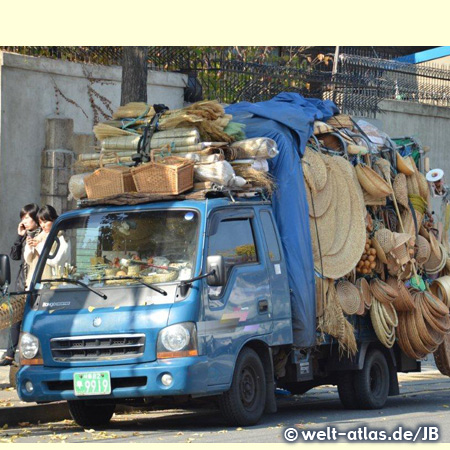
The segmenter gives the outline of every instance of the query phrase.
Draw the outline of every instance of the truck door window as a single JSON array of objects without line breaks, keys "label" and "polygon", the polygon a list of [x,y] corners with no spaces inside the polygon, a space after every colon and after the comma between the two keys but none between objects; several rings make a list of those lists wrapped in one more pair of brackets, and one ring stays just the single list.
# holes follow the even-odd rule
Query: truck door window
[{"label": "truck door window", "polygon": [[271,215],[268,211],[261,211],[260,216],[265,237],[269,253],[269,257],[272,262],[279,262],[281,259],[280,249],[278,239],[276,233]]},{"label": "truck door window", "polygon": [[209,242],[208,255],[223,255],[228,276],[234,266],[243,264],[254,263],[258,261],[257,253],[254,239],[251,224],[249,219],[241,219],[237,220],[223,220],[219,225],[216,233],[210,237]]}]

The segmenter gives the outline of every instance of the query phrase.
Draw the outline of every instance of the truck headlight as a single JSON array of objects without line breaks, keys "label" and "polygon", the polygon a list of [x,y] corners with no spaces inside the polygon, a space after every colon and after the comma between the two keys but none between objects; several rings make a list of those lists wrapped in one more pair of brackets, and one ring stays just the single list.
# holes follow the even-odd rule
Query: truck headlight
[{"label": "truck headlight", "polygon": [[36,337],[29,333],[22,333],[20,340],[19,349],[20,353],[20,357],[26,359],[31,359],[35,358],[39,351],[39,341]]},{"label": "truck headlight", "polygon": [[180,357],[191,356],[198,356],[197,345],[197,333],[195,324],[191,322],[186,322],[169,326],[163,329],[159,333],[157,343],[157,359]]}]

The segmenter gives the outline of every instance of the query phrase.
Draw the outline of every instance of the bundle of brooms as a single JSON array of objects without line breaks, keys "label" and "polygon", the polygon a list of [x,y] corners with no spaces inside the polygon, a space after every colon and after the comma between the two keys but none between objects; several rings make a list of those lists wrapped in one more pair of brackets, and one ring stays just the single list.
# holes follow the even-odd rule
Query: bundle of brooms
[{"label": "bundle of brooms", "polygon": [[275,189],[276,185],[272,176],[267,172],[260,171],[253,168],[249,165],[245,164],[237,164],[232,166],[237,175],[243,178],[254,187],[260,187],[264,189],[271,195]]},{"label": "bundle of brooms", "polygon": [[[158,130],[166,130],[175,128],[195,126],[199,130],[202,141],[208,141],[233,142],[234,138],[223,131],[230,121],[233,116],[225,114],[224,108],[216,101],[202,101],[193,104],[181,109],[169,110],[163,113],[158,122]],[[154,109],[145,103],[134,102],[120,107],[113,115],[113,120],[102,123],[94,127],[94,132],[98,140],[102,140],[108,137],[115,136],[129,135],[135,132],[132,127],[136,127],[148,124],[155,114]],[[127,130],[122,128],[128,125]]]}]

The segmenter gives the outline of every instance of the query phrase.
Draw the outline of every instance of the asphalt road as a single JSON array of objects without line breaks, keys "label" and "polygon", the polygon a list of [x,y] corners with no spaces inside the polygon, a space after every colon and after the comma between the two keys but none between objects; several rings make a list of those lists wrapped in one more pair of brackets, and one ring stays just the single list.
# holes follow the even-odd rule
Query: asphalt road
[{"label": "asphalt road", "polygon": [[317,431],[325,430],[329,427],[336,427],[337,432],[351,432],[347,437],[339,436],[337,442],[347,442],[360,437],[364,438],[364,427],[366,427],[366,438],[374,437],[374,431],[387,430],[392,438],[394,431],[402,427],[402,431],[411,430],[411,439],[417,434],[417,441],[422,441],[425,426],[438,427],[439,443],[450,442],[450,378],[445,377],[431,367],[425,373],[400,375],[401,392],[400,396],[389,398],[387,404],[382,410],[372,411],[347,411],[341,406],[335,387],[325,386],[313,390],[302,396],[279,398],[278,404],[279,410],[277,414],[266,415],[257,426],[245,428],[226,427],[218,411],[212,410],[175,410],[115,415],[108,428],[101,430],[84,430],[69,420],[42,425],[26,424],[4,429],[0,433],[0,442],[35,443],[63,442],[168,443],[279,443],[287,442],[283,439],[284,430],[290,427],[295,428],[296,432]]}]

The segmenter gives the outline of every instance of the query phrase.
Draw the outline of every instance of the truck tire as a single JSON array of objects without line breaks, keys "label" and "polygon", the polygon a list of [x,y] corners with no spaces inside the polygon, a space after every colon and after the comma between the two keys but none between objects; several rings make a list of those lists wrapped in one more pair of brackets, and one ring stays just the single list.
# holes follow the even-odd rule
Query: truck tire
[{"label": "truck tire", "polygon": [[338,380],[337,384],[339,397],[342,404],[346,409],[354,410],[359,408],[356,397],[355,386],[355,371],[344,371],[338,374]]},{"label": "truck tire", "polygon": [[379,409],[384,406],[388,397],[389,389],[389,368],[384,354],[379,350],[374,350],[366,355],[363,370],[355,372],[355,390],[357,403],[360,409]]},{"label": "truck tire", "polygon": [[83,427],[87,427],[107,425],[112,417],[116,406],[115,403],[102,403],[95,401],[76,400],[74,401],[68,401],[69,411],[74,421],[79,425]]},{"label": "truck tire", "polygon": [[222,394],[219,400],[219,406],[222,414],[226,420],[230,425],[241,426],[247,426],[256,424],[260,419],[264,411],[266,399],[266,382],[264,370],[262,363],[256,352],[249,348],[244,348],[238,357],[230,390]]}]

